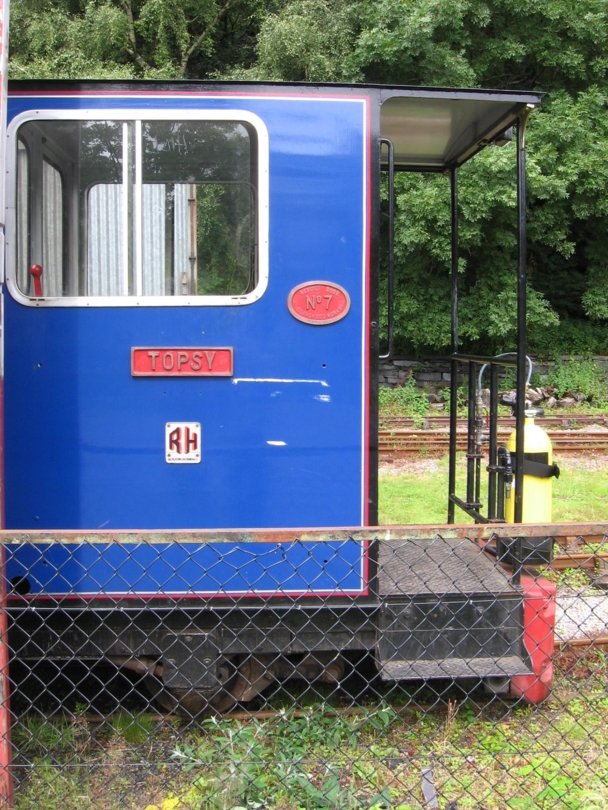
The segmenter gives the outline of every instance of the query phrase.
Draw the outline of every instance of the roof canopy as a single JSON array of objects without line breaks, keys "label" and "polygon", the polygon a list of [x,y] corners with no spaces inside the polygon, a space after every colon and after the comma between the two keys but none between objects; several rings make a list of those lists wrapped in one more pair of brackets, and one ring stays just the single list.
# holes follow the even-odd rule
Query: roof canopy
[{"label": "roof canopy", "polygon": [[533,93],[515,93],[496,91],[452,90],[425,88],[384,88],[381,92],[381,135],[393,142],[395,167],[402,170],[422,170],[441,171],[461,164],[512,126],[526,107],[534,107],[540,103],[541,95]]},{"label": "roof canopy", "polygon": [[402,86],[283,83],[223,82],[194,81],[180,82],[118,81],[87,80],[82,82],[68,81],[30,81],[10,82],[11,89],[27,92],[82,92],[150,90],[174,91],[203,90],[217,91],[246,89],[250,92],[291,90],[297,93],[325,93],[338,90],[359,94],[369,90],[381,103],[381,135],[393,143],[396,169],[406,170],[441,171],[460,165],[514,124],[525,107],[538,105],[542,97],[540,93],[484,90],[468,90],[444,88],[426,88]]}]

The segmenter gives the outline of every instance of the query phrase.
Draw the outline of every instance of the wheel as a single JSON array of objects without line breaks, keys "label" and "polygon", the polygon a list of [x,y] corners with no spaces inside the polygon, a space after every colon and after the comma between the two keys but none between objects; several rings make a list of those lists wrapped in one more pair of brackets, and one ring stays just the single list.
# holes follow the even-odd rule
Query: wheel
[{"label": "wheel", "polygon": [[225,659],[217,668],[219,687],[211,691],[206,691],[184,688],[177,689],[166,687],[161,676],[150,674],[143,675],[143,687],[163,710],[191,719],[224,713],[238,703],[248,702],[258,695],[275,679],[265,659],[249,657],[240,662],[233,659]]},{"label": "wheel", "polygon": [[227,710],[231,704],[227,699],[230,695],[223,690],[210,695],[204,692],[191,689],[172,689],[165,686],[163,681],[153,676],[145,676],[143,680],[144,688],[152,699],[165,711],[190,719],[212,715]]}]

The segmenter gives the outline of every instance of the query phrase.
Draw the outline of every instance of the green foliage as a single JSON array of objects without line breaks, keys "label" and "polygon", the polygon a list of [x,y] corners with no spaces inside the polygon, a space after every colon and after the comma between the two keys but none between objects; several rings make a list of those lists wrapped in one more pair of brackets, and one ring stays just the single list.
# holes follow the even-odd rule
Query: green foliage
[{"label": "green foliage", "polygon": [[198,294],[241,295],[251,290],[251,247],[254,238],[251,232],[250,191],[245,183],[200,184],[197,189],[197,241],[199,269]]},{"label": "green foliage", "polygon": [[467,57],[466,43],[470,43],[466,20],[469,2],[438,0],[417,0],[404,4],[396,0],[366,0],[360,4],[362,19],[362,31],[357,41],[353,61],[358,66],[360,77],[371,81],[410,84],[445,84],[469,87],[475,83],[474,71]]},{"label": "green foliage", "polygon": [[339,0],[293,0],[266,16],[261,26],[258,41],[258,62],[248,77],[253,78],[322,82],[348,80],[347,58],[352,46],[352,32],[354,24],[353,8],[357,5]]},{"label": "green foliage", "polygon": [[[464,415],[466,412],[468,393],[464,386],[460,384],[456,391],[456,410],[459,415]],[[446,414],[451,414],[451,389],[447,387],[442,389],[441,394],[443,401]]]},{"label": "green foliage", "polygon": [[63,753],[67,754],[75,748],[76,736],[74,727],[69,721],[60,719],[56,720],[49,720],[43,717],[29,716],[17,725],[13,733],[13,743],[26,752],[31,756],[47,756],[50,751],[58,754]]},{"label": "green foliage", "polygon": [[[459,263],[459,301],[460,339],[464,348],[483,354],[493,354],[514,345],[517,329],[517,279],[516,200],[513,179],[513,147],[487,150],[461,172],[459,199],[461,212]],[[450,291],[450,270],[451,260],[449,187],[445,177],[406,175],[396,178],[397,205],[400,216],[395,235],[397,290],[395,301],[396,339],[399,346],[420,351],[444,351],[449,348],[451,332]],[[547,297],[530,284],[528,288],[528,327],[532,333],[558,326],[559,318]]]},{"label": "green foliage", "polygon": [[391,388],[381,388],[379,392],[379,399],[380,407],[385,414],[413,417],[415,426],[421,426],[429,410],[429,402],[427,394],[417,387],[413,378],[409,378],[404,385]]},{"label": "green foliage", "polygon": [[434,85],[503,87],[508,83],[512,87],[545,88],[565,87],[575,93],[593,81],[605,80],[607,65],[601,32],[605,30],[608,12],[604,0],[582,0],[576,4],[563,0],[540,3],[535,0],[491,0],[412,0],[406,4],[395,0],[363,0],[359,5],[361,32],[355,43],[353,62],[358,66],[360,78],[371,81]]},{"label": "green foliage", "polygon": [[263,0],[105,0],[99,3],[88,0],[14,0],[11,6],[10,54],[12,78],[175,78],[207,76],[253,60],[255,54],[254,45],[262,14]]},{"label": "green foliage", "polygon": [[[538,88],[552,91],[542,108],[531,117],[528,138],[529,216],[529,255],[528,324],[531,346],[542,346],[545,333],[556,334],[561,321],[587,318],[605,321],[608,316],[606,257],[608,253],[608,121],[606,91],[607,48],[598,41],[598,27],[606,24],[607,6],[598,0],[586,0],[575,7],[565,0],[541,4],[528,0],[515,3],[497,0],[489,4],[472,0],[417,0],[405,6],[395,0],[362,3],[361,29],[351,61],[362,79],[400,83]],[[514,338],[517,263],[514,147],[485,150],[460,173],[460,336],[464,349],[491,354],[509,347]],[[449,346],[449,192],[444,177],[398,177],[398,214],[396,242],[398,284],[396,341],[403,348],[446,350]]]},{"label": "green foliage", "polygon": [[558,325],[529,331],[529,345],[530,351],[535,357],[549,359],[555,356],[576,355],[588,356],[593,355],[608,355],[608,329],[606,324],[593,322],[586,320],[562,319]]},{"label": "green foliage", "polygon": [[578,592],[583,591],[589,591],[592,585],[591,580],[587,572],[583,570],[574,568],[568,568],[561,571],[553,571],[549,570],[542,573],[545,577],[556,584],[561,589]]},{"label": "green foliage", "polygon": [[563,320],[587,318],[604,322],[608,316],[606,305],[606,259],[608,244],[606,225],[608,213],[608,100],[605,85],[589,87],[574,97],[562,90],[553,92],[544,112],[534,117],[530,132],[530,275],[535,288],[545,295]]},{"label": "green foliage", "polygon": [[559,359],[547,375],[547,383],[555,387],[556,396],[561,397],[568,395],[583,394],[586,399],[599,406],[605,406],[608,401],[608,374],[590,358],[572,358],[564,361]]},{"label": "green foliage", "polygon": [[126,18],[117,7],[110,4],[87,5],[77,14],[59,4],[46,6],[34,14],[27,0],[17,0],[11,4],[10,35],[10,49],[11,55],[10,74],[12,78],[128,78],[133,74],[126,52],[128,39]]},{"label": "green foliage", "polygon": [[[202,723],[203,735],[194,744],[178,745],[173,756],[186,772],[194,776],[193,785],[187,796],[180,796],[180,806],[217,808],[230,807],[279,807],[295,803],[303,810],[324,807],[356,808],[362,806],[355,798],[355,782],[366,785],[365,807],[384,807],[391,797],[389,791],[384,792],[376,767],[367,768],[361,761],[355,762],[352,774],[345,777],[345,764],[354,759],[360,735],[368,729],[374,735],[386,733],[397,717],[393,709],[381,706],[363,718],[351,718],[317,707],[298,715],[291,711],[282,713],[272,720],[247,722],[211,719]],[[328,750],[339,752],[336,757],[327,758]]]},{"label": "green foliage", "polygon": [[130,713],[122,712],[112,715],[110,722],[110,729],[113,736],[120,738],[126,743],[132,745],[143,745],[150,737],[154,733],[155,721],[147,715],[143,714],[134,715]]}]

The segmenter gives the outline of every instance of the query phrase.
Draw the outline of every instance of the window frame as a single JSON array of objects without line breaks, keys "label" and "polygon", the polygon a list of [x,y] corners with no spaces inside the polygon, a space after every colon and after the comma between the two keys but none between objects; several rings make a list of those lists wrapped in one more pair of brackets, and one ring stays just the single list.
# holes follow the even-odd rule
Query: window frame
[{"label": "window frame", "polygon": [[[31,109],[14,117],[7,130],[7,179],[6,252],[7,258],[6,285],[12,297],[20,303],[34,307],[104,307],[233,306],[247,305],[259,300],[267,289],[269,274],[269,138],[266,125],[258,115],[247,110],[237,109],[214,109],[196,110],[172,107],[152,109],[116,108],[103,108],[96,109],[62,110]],[[112,121],[138,124],[148,121],[220,122],[239,123],[256,132],[255,159],[252,163],[252,175],[256,192],[256,248],[257,284],[251,291],[244,294],[198,295],[71,295],[37,298],[22,291],[18,283],[17,252],[17,156],[19,139],[28,144],[20,135],[20,127],[27,122],[45,122],[54,120],[71,121]],[[137,226],[126,238],[142,241],[143,236],[140,217]],[[86,243],[78,236],[80,247],[86,251]],[[64,245],[64,249],[72,253],[72,245]],[[81,224],[77,220],[77,231]]]}]

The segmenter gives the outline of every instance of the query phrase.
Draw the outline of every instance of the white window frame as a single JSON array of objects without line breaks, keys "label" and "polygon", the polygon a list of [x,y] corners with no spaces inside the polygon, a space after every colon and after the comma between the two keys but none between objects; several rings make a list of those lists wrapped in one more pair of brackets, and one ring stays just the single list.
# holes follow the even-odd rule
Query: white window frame
[{"label": "white window frame", "polygon": [[[118,307],[232,306],[247,305],[260,299],[268,287],[269,267],[269,138],[266,126],[260,117],[250,111],[241,109],[195,110],[181,108],[139,109],[105,108],[73,110],[30,110],[16,116],[7,129],[7,139],[6,286],[12,297],[24,305],[35,307]],[[256,178],[257,266],[257,283],[254,289],[243,295],[169,295],[65,296],[35,298],[27,295],[19,288],[17,281],[17,148],[19,128],[25,123],[33,121],[46,122],[51,120],[136,122],[136,126],[146,121],[215,121],[247,124],[256,131],[257,147],[255,174]],[[141,256],[135,258],[135,281],[141,292]],[[140,220],[136,227],[136,239],[141,241]]]}]

